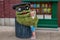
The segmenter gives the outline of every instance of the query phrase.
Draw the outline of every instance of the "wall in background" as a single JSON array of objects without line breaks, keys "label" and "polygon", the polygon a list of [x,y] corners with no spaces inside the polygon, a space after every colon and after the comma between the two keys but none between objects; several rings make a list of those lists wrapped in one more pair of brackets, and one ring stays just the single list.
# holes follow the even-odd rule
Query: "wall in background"
[{"label": "wall in background", "polygon": [[15,10],[12,9],[12,7],[14,4],[18,4],[22,1],[18,0],[0,0],[0,18],[15,18],[15,12],[16,14]]},{"label": "wall in background", "polygon": [[[0,0],[0,26],[4,26],[9,25],[7,26],[11,25],[9,26],[14,25],[15,25],[15,13],[16,11],[12,9],[12,6],[15,4],[17,4],[21,3],[21,0]],[[58,4],[58,18],[59,28],[60,26],[60,1]]]},{"label": "wall in background", "polygon": [[12,9],[12,7],[14,4],[18,4],[22,1],[20,0],[0,0],[0,26],[14,26],[15,24],[15,17],[16,11]]}]

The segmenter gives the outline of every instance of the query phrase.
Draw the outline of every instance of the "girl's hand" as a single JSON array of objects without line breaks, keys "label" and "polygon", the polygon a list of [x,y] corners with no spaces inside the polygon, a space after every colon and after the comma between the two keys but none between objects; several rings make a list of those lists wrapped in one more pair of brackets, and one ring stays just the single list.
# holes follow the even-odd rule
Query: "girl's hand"
[{"label": "girl's hand", "polygon": [[30,14],[30,16],[34,19],[36,15],[35,12],[36,11],[31,11]]}]

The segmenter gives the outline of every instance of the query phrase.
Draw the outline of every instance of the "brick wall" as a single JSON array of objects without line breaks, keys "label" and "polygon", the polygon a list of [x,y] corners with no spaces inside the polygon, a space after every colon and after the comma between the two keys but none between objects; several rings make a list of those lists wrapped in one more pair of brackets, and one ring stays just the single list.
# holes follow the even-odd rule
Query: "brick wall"
[{"label": "brick wall", "polygon": [[10,26],[15,25],[15,17],[16,11],[12,9],[12,7],[14,4],[18,4],[22,1],[20,0],[0,0],[0,26]]},{"label": "brick wall", "polygon": [[9,14],[10,8],[9,10],[10,7],[9,0],[5,0],[4,2],[4,6],[5,10],[4,8],[4,13],[5,17],[4,15],[5,18],[9,18],[10,12]]},{"label": "brick wall", "polygon": [[12,9],[12,7],[14,4],[18,4],[22,1],[20,0],[11,0],[10,3],[10,12],[9,10],[10,14],[10,18],[14,18],[15,16],[16,11]]},{"label": "brick wall", "polygon": [[0,0],[0,18],[3,18],[4,16],[4,1],[2,0]]},{"label": "brick wall", "polygon": [[20,0],[0,0],[0,18],[14,18],[15,16],[15,12],[16,14],[15,10],[12,9],[12,7],[14,4],[18,4],[22,1]]}]

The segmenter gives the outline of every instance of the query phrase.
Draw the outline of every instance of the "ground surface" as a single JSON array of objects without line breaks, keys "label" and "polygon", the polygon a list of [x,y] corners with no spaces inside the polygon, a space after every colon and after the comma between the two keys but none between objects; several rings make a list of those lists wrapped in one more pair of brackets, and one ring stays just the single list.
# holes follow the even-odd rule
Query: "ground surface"
[{"label": "ground surface", "polygon": [[[36,34],[37,38],[36,40],[60,40],[60,31],[54,31],[42,30],[38,30],[40,31],[36,30]],[[22,39],[15,37],[15,27],[6,27],[2,26],[4,27],[0,26],[0,40],[32,40],[30,39]]]}]

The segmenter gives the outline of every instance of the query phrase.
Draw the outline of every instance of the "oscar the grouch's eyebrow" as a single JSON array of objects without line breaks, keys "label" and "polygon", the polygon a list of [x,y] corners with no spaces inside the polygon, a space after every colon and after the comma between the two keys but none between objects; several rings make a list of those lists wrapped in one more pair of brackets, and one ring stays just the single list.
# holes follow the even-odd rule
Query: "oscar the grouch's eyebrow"
[{"label": "oscar the grouch's eyebrow", "polygon": [[19,4],[13,5],[13,7],[12,7],[14,10],[18,7],[23,7],[28,5],[29,7],[30,3],[26,4],[28,3],[21,3]]}]

